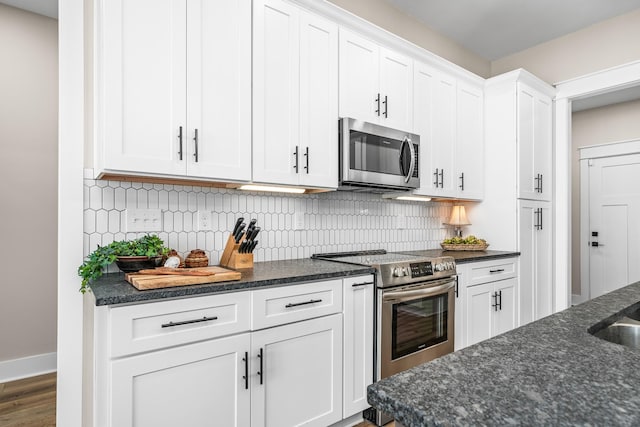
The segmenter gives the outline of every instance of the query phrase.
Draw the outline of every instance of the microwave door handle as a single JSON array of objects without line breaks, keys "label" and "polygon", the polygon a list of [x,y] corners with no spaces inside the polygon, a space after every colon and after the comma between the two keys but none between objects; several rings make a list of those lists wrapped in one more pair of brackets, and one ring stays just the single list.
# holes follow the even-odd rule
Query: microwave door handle
[{"label": "microwave door handle", "polygon": [[415,169],[415,165],[416,159],[415,150],[412,141],[409,137],[404,138],[408,142],[409,150],[410,150],[411,160],[409,170],[407,175],[405,178],[405,184],[409,181],[413,174]]},{"label": "microwave door handle", "polygon": [[404,166],[403,160],[403,156],[405,152],[405,146],[408,142],[406,137],[405,137],[402,142],[400,147],[399,154],[399,164],[400,172],[403,176],[405,178],[405,182],[407,182],[405,169]]}]

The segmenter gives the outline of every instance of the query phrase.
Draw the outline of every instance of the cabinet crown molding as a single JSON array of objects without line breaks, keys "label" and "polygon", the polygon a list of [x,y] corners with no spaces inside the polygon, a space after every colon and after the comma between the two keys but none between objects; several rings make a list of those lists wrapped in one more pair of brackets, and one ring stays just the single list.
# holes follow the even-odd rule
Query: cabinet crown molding
[{"label": "cabinet crown molding", "polygon": [[531,73],[521,68],[515,70],[490,78],[485,81],[485,88],[490,88],[498,85],[511,84],[518,82],[522,82],[550,97],[554,99],[556,91],[555,87],[545,82]]}]

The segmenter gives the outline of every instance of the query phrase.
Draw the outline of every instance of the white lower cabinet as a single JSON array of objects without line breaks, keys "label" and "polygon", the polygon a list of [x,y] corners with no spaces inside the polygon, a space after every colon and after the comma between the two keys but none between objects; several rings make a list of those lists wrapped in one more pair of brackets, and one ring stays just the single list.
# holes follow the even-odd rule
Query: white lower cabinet
[{"label": "white lower cabinet", "polygon": [[274,426],[295,426],[299,425],[323,427],[342,420],[342,314],[335,314],[330,316],[263,330],[252,334],[252,352],[251,357],[253,368],[250,374],[252,378],[251,397],[251,427]]},{"label": "white lower cabinet", "polygon": [[124,306],[101,306],[94,309],[93,398],[90,407],[94,426],[128,427],[199,426],[245,426],[250,427],[325,426],[340,422],[366,408],[366,388],[373,380],[373,279],[371,275],[353,277],[231,293]]},{"label": "white lower cabinet", "polygon": [[508,331],[518,326],[519,303],[518,298],[518,260],[514,258],[503,258],[494,260],[469,263],[457,265],[458,276],[455,324],[455,351]]},{"label": "white lower cabinet", "polygon": [[237,335],[148,353],[118,360],[112,362],[111,412],[111,425],[122,427],[230,426],[248,426],[250,422],[250,390],[245,387],[243,358],[250,345],[250,333]]}]

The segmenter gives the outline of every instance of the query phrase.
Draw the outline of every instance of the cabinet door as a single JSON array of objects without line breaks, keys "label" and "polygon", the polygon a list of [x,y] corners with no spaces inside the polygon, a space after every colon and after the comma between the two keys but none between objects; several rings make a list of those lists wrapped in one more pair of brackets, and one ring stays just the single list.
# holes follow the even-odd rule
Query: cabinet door
[{"label": "cabinet door", "polygon": [[457,103],[456,162],[457,168],[456,183],[458,198],[481,200],[484,194],[484,152],[483,115],[483,94],[481,89],[462,82],[458,82],[457,89]]},{"label": "cabinet door", "polygon": [[420,188],[413,192],[417,194],[432,195],[434,190],[436,189],[435,178],[433,174],[436,168],[432,154],[433,148],[433,141],[432,134],[433,130],[434,88],[438,78],[437,73],[434,69],[416,61],[414,71],[413,121],[414,123],[414,132],[420,137],[419,156],[420,180]]},{"label": "cabinet door", "polygon": [[406,131],[413,132],[413,119],[412,115],[413,91],[413,60],[394,51],[381,47],[379,51],[381,111],[380,112],[380,123],[389,127]]},{"label": "cabinet door", "polygon": [[493,283],[486,283],[465,288],[465,303],[466,307],[465,314],[466,344],[468,346],[487,339],[492,336],[494,302],[494,292]]},{"label": "cabinet door", "polygon": [[381,104],[379,88],[379,49],[378,45],[351,32],[341,28],[339,35],[339,86],[340,90],[339,101],[339,117],[350,117],[374,123],[379,122]]},{"label": "cabinet door", "polygon": [[188,176],[246,181],[251,179],[251,0],[240,0],[229,2],[212,2],[201,0],[190,0],[188,4],[187,53],[188,127],[184,129],[184,149]]},{"label": "cabinet door", "polygon": [[499,305],[498,310],[493,312],[493,320],[492,337],[513,329],[518,326],[518,322],[517,279],[513,278],[494,282],[494,292],[498,293],[498,297]]},{"label": "cabinet door", "polygon": [[547,201],[551,201],[552,185],[553,180],[551,162],[552,164],[552,100],[547,96],[536,92],[534,110],[534,175],[540,174],[541,182],[537,183],[540,189],[537,195],[537,199]]},{"label": "cabinet door", "polygon": [[299,9],[289,3],[277,0],[254,1],[253,31],[253,57],[254,61],[253,88],[253,180],[258,182],[282,184],[297,184],[298,180],[295,167],[300,165],[301,151],[294,152],[297,145],[300,151],[299,139]]},{"label": "cabinet door", "polygon": [[[324,427],[342,419],[342,314],[335,314],[330,316],[286,325],[252,333],[252,352],[250,358],[252,362],[252,403],[251,414],[252,426],[285,427],[301,425]],[[261,372],[262,376],[255,374]]]},{"label": "cabinet door", "polygon": [[300,184],[307,186],[336,188],[338,183],[338,27],[335,23],[303,11],[300,16],[300,159],[299,175]]},{"label": "cabinet door", "polygon": [[373,280],[372,276],[344,279],[344,303],[343,358],[344,362],[343,375],[343,418],[345,419],[368,407],[367,396],[367,387],[372,384],[374,371],[373,364],[373,326],[375,319],[373,311],[374,307],[373,297],[374,293]]},{"label": "cabinet door", "polygon": [[518,235],[518,249],[521,253],[520,258],[520,287],[519,291],[520,309],[520,319],[519,324],[524,325],[535,320],[535,283],[536,249],[535,250],[536,231],[535,226],[538,220],[537,207],[536,203],[532,201],[520,200],[518,203],[518,222],[519,226]]},{"label": "cabinet door", "polygon": [[250,391],[245,384],[245,352],[249,351],[250,341],[249,334],[243,334],[144,354],[118,360],[112,363],[111,408],[111,426],[118,427],[232,426],[248,426],[250,422]]},{"label": "cabinet door", "polygon": [[465,273],[461,267],[458,267],[458,273],[456,277],[455,300],[454,346],[454,352],[466,347],[466,330],[464,325],[465,317],[465,294],[464,290],[467,285]]},{"label": "cabinet door", "polygon": [[100,14],[98,25],[99,48],[96,53],[98,61],[97,70],[98,91],[96,95],[98,103],[96,118],[97,143],[94,161],[98,170],[123,171],[163,174],[184,174],[186,170],[185,155],[180,159],[180,128],[185,142],[186,121],[186,0],[103,0],[96,6]]},{"label": "cabinet door", "polygon": [[534,118],[535,95],[533,90],[527,86],[521,83],[517,83],[517,136],[518,158],[518,198],[529,199],[537,199],[535,176],[534,129]]},{"label": "cabinet door", "polygon": [[535,286],[535,318],[536,320],[549,315],[553,313],[553,289],[552,266],[552,248],[551,231],[552,227],[550,202],[539,202],[539,226],[535,233],[535,264],[534,268]]},{"label": "cabinet door", "polygon": [[433,195],[455,197],[457,192],[456,182],[458,182],[454,165],[454,161],[456,134],[456,80],[443,74],[439,74],[434,86],[434,93],[432,129],[432,159],[430,171],[422,170],[421,180],[431,178],[436,185],[432,192]]}]

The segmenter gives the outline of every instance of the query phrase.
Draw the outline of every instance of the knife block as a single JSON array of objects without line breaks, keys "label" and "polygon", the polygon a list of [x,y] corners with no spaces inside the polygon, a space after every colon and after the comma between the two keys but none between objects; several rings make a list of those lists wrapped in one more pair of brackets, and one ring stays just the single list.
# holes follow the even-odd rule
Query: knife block
[{"label": "knife block", "polygon": [[[238,250],[240,246],[240,243],[236,243],[232,234],[229,237],[222,255],[220,259],[220,266],[236,269],[253,268],[253,253],[239,253]],[[241,242],[244,237],[244,234],[240,240]]]}]

